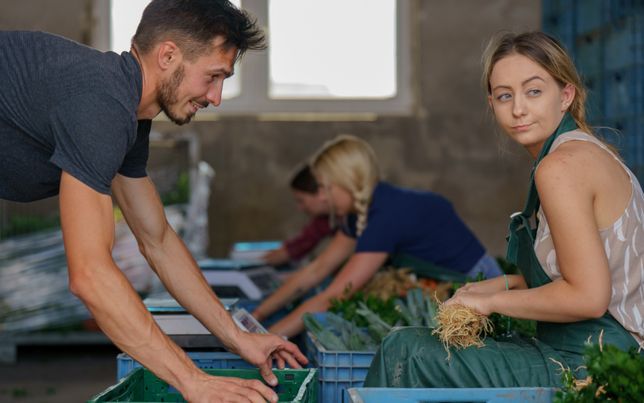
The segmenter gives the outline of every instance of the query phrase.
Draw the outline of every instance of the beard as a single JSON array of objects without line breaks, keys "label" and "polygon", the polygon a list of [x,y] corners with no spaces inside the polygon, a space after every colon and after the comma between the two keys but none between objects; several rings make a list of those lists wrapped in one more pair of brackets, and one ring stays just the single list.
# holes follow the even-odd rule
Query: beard
[{"label": "beard", "polygon": [[172,73],[171,77],[166,80],[161,82],[158,91],[157,101],[165,115],[173,122],[178,125],[182,125],[190,122],[190,121],[194,114],[188,114],[182,117],[173,112],[171,108],[177,104],[178,100],[177,91],[184,78],[184,68],[182,64]]}]

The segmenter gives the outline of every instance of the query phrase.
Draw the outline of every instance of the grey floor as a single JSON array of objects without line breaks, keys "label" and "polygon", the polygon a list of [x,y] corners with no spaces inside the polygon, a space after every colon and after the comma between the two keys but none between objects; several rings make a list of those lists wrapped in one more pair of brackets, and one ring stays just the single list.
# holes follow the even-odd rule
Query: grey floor
[{"label": "grey floor", "polygon": [[16,364],[0,364],[0,403],[68,403],[85,402],[94,395],[104,390],[115,383],[116,373],[116,356],[119,351],[115,347],[107,345],[75,347],[66,346],[52,347],[38,347],[20,346],[18,350],[18,358]]}]

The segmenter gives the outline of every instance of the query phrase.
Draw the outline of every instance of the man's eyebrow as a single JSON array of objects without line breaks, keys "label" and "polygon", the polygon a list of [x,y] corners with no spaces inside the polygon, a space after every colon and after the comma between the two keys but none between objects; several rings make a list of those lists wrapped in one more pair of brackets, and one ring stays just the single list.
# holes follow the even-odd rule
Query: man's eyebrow
[{"label": "man's eyebrow", "polygon": [[217,74],[222,73],[225,75],[225,78],[229,78],[234,75],[234,68],[233,70],[229,70],[222,68],[218,68],[220,69],[214,69],[208,70],[207,74],[213,75]]}]

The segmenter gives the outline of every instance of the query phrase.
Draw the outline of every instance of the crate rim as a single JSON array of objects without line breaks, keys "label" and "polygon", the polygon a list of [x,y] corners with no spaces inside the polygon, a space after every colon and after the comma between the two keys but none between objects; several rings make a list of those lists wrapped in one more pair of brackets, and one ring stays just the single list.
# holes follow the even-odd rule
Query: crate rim
[{"label": "crate rim", "polygon": [[[152,373],[151,371],[144,367],[140,367],[133,370],[114,384],[108,387],[104,390],[92,396],[86,403],[97,403],[97,399],[98,399],[106,395],[123,384],[130,382],[131,379],[137,377],[143,377],[146,371]],[[307,374],[301,384],[297,394],[295,397],[295,401],[301,401],[308,389],[308,385],[315,379],[318,372],[318,368],[308,368],[294,369],[286,368],[281,371],[306,371]],[[227,369],[224,371],[236,371],[240,372],[251,371],[255,371],[258,369]],[[148,403],[146,402],[130,402],[133,403]],[[277,370],[279,368],[273,368],[273,370]]]}]

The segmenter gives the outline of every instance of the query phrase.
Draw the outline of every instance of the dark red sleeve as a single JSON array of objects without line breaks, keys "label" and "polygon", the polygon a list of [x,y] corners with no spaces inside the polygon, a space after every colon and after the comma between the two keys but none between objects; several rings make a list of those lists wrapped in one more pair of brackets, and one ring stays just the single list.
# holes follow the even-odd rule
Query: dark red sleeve
[{"label": "dark red sleeve", "polygon": [[284,245],[291,259],[298,260],[302,258],[314,249],[320,241],[334,232],[329,223],[329,217],[325,215],[314,218],[305,226],[297,236],[285,242]]}]

